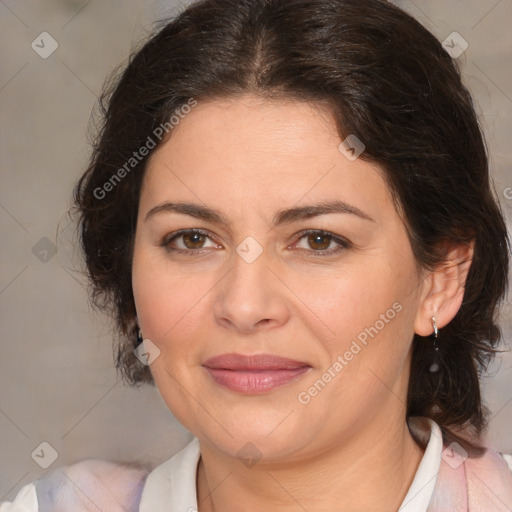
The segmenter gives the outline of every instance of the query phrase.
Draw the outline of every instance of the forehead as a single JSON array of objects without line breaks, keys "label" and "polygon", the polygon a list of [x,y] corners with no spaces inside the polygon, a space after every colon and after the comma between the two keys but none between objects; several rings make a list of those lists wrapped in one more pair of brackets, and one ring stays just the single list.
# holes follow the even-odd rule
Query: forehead
[{"label": "forehead", "polygon": [[169,193],[176,199],[188,199],[239,207],[242,203],[255,205],[265,203],[273,208],[307,199],[309,203],[314,200],[347,199],[373,204],[374,213],[389,206],[389,193],[380,169],[373,163],[357,159],[351,162],[339,149],[340,139],[333,115],[324,105],[295,101],[271,101],[249,95],[239,97],[201,102],[182,118],[172,131],[169,138],[155,150],[148,161],[141,199],[153,203],[169,200]]}]

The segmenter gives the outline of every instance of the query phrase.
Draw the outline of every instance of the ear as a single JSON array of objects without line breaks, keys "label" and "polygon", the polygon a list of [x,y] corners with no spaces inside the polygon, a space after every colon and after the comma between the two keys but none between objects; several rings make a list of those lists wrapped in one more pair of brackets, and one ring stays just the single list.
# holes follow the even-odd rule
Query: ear
[{"label": "ear", "polygon": [[415,333],[421,336],[427,336],[433,333],[432,317],[436,317],[436,324],[439,329],[445,326],[455,317],[461,306],[465,290],[466,279],[473,259],[474,249],[474,239],[468,244],[449,247],[445,261],[435,270],[427,274],[422,284],[422,290],[420,302],[415,321],[414,328]]}]

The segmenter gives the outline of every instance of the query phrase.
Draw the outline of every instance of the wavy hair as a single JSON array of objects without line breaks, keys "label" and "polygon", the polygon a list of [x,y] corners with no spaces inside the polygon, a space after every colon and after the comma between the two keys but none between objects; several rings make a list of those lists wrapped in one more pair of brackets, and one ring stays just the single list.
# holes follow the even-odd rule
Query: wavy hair
[{"label": "wavy hair", "polygon": [[[360,158],[379,164],[383,171],[397,208],[405,224],[416,262],[422,268],[433,270],[445,261],[447,244],[466,244],[475,240],[474,258],[467,278],[462,306],[453,320],[439,332],[439,343],[444,363],[440,376],[428,372],[430,342],[415,334],[406,415],[430,417],[440,425],[445,437],[469,428],[476,440],[486,427],[487,412],[482,402],[479,379],[496,350],[501,335],[497,322],[498,307],[508,288],[509,243],[505,222],[490,179],[486,146],[470,94],[462,82],[459,68],[434,35],[401,9],[383,0],[202,0],[194,3],[170,21],[166,20],[142,47],[133,52],[126,67],[106,85],[100,101],[102,123],[94,143],[90,164],[74,189],[74,206],[79,217],[79,230],[94,306],[111,314],[116,324],[115,360],[122,377],[132,385],[153,381],[148,367],[141,364],[133,355],[137,335],[136,316],[131,279],[131,263],[140,189],[148,155],[133,164],[122,180],[112,183],[112,178],[146,142],[147,138],[187,102],[253,93],[265,98],[326,103],[333,113],[341,140],[354,133],[367,146]],[[110,179],[109,193],[98,193]]]}]

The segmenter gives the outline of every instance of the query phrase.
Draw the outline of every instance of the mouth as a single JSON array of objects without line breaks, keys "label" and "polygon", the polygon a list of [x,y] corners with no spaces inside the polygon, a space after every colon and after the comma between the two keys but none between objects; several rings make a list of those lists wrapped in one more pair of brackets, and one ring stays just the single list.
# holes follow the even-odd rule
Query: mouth
[{"label": "mouth", "polygon": [[247,394],[261,394],[297,380],[311,368],[307,363],[268,354],[262,354],[247,356],[236,354],[224,354],[207,360],[202,364],[215,383],[236,392]]}]

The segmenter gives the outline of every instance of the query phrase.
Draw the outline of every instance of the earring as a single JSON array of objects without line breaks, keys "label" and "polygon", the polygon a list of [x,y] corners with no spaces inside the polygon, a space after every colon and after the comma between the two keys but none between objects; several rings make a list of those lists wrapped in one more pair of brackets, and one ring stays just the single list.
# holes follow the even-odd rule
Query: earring
[{"label": "earring", "polygon": [[135,346],[137,347],[143,342],[143,338],[141,329],[139,327],[137,334],[136,342]]},{"label": "earring", "polygon": [[430,373],[435,373],[439,371],[440,367],[440,355],[439,348],[437,344],[438,334],[438,330],[435,317],[432,317],[431,321],[433,328],[433,335],[432,333],[433,341],[433,361],[429,369]]}]

